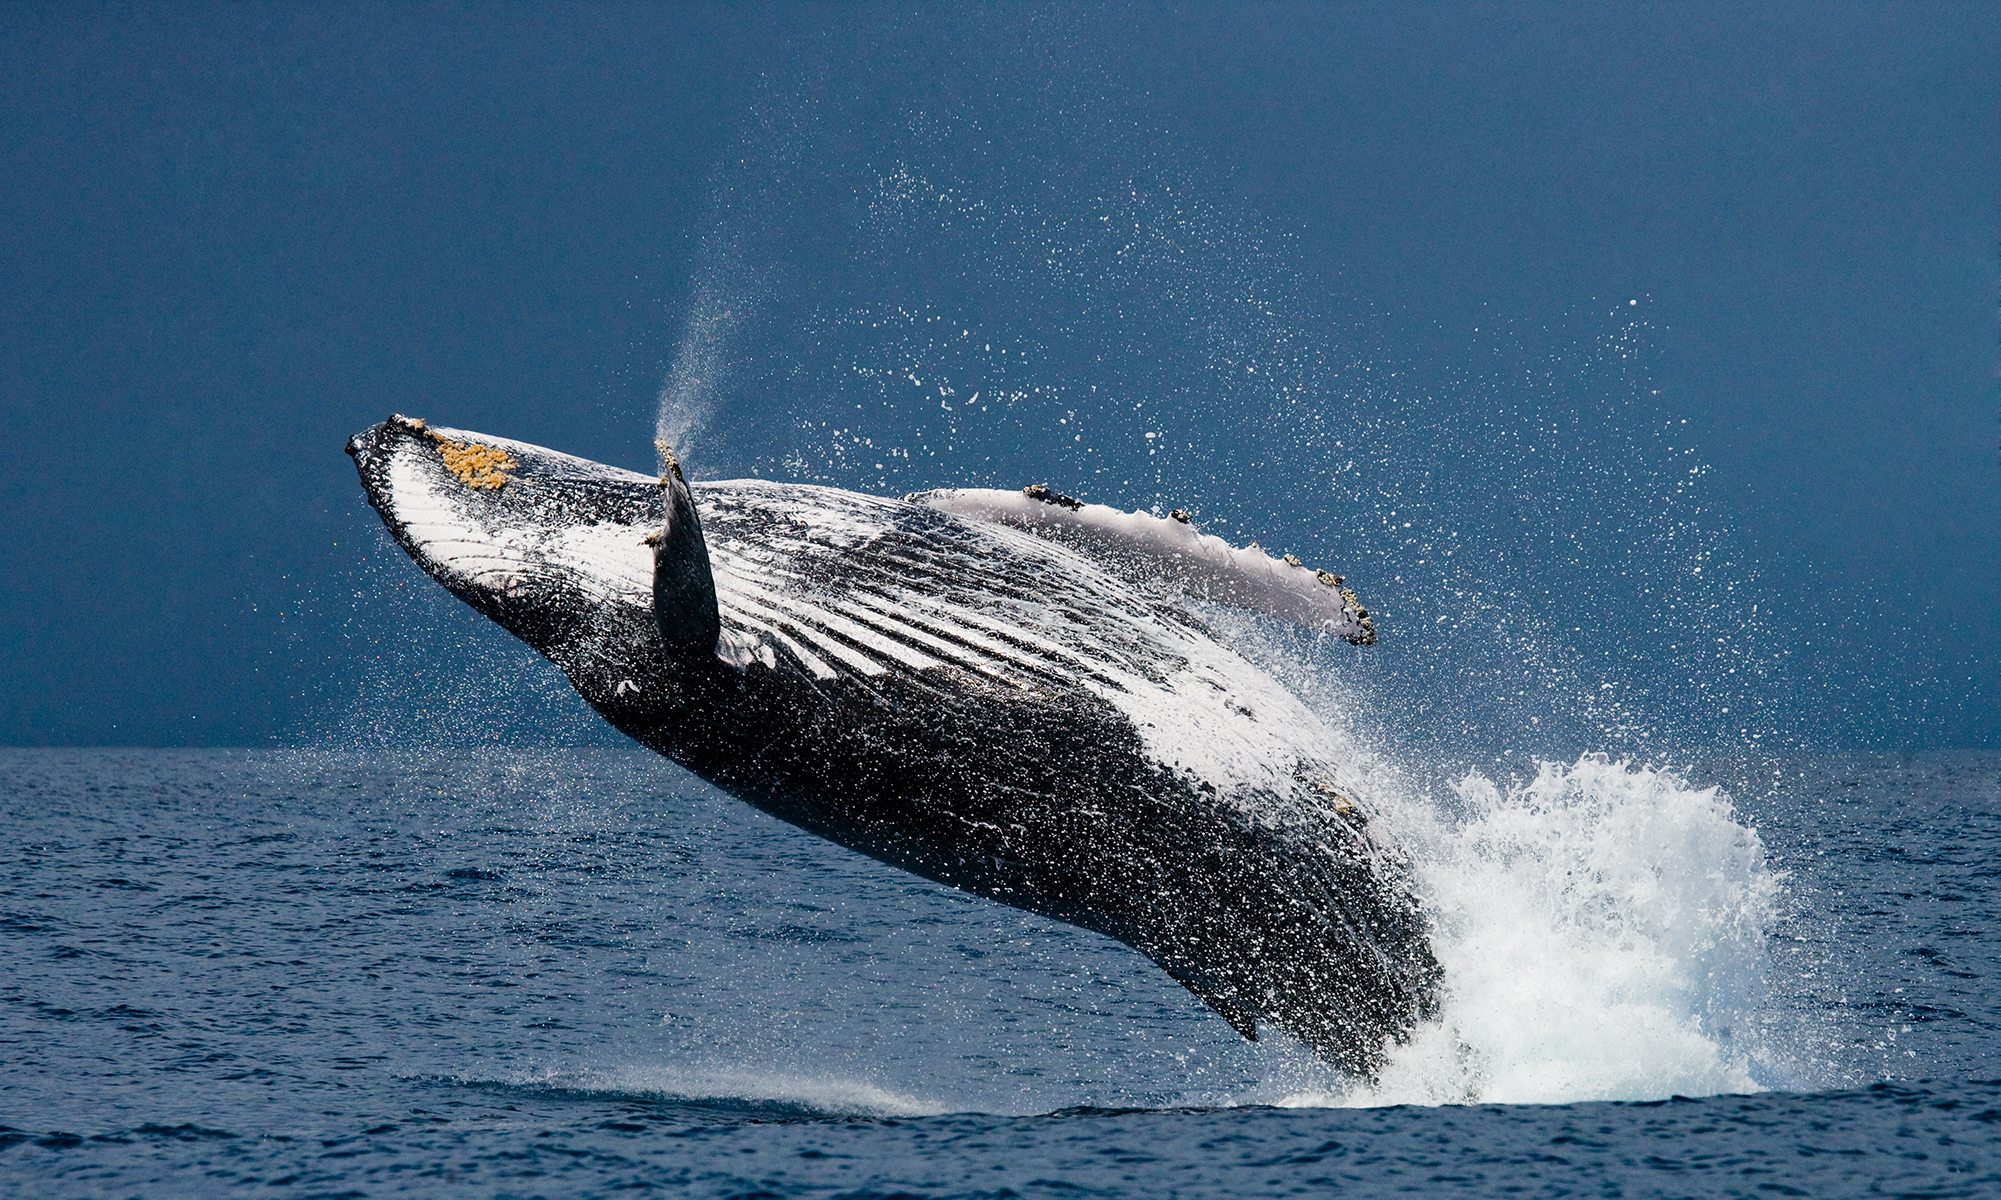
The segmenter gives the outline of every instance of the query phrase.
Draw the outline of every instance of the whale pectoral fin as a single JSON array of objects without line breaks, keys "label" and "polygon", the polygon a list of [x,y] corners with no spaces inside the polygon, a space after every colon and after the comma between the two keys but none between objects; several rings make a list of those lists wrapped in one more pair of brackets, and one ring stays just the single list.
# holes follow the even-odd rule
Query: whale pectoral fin
[{"label": "whale pectoral fin", "polygon": [[663,446],[665,468],[658,485],[666,500],[663,527],[645,540],[654,550],[653,607],[655,620],[671,659],[707,658],[716,655],[721,629],[716,590],[710,561],[693,498],[677,462]]},{"label": "whale pectoral fin", "polygon": [[1169,971],[1170,976],[1222,1017],[1231,1027],[1248,1040],[1255,1042],[1259,1040],[1255,1019],[1243,1011],[1230,1001],[1173,971]]},{"label": "whale pectoral fin", "polygon": [[1177,510],[1165,517],[1085,503],[1036,484],[1017,493],[986,489],[944,489],[906,496],[905,500],[965,518],[1015,527],[1083,553],[1104,569],[1141,586],[1167,585],[1195,598],[1257,611],[1361,645],[1373,645],[1377,639],[1373,618],[1339,575],[1307,568],[1292,554],[1276,559],[1256,544],[1238,548],[1218,537],[1199,533],[1190,514]]}]

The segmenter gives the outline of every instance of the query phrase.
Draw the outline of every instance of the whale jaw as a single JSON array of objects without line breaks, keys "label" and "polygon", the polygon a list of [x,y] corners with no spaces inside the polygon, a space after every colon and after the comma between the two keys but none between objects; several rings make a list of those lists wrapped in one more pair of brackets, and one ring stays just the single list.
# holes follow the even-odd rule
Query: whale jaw
[{"label": "whale jaw", "polygon": [[653,553],[644,539],[659,520],[661,501],[656,481],[646,476],[511,440],[438,427],[400,415],[353,436],[347,444],[371,503],[400,547],[446,589],[556,663],[590,704],[626,732],[655,720],[665,683],[674,676],[652,614]]}]

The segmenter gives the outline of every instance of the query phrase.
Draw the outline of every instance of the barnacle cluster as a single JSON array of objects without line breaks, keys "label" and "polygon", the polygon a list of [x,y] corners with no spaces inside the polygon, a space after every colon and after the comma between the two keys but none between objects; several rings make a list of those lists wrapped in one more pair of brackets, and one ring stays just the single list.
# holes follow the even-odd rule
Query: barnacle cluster
[{"label": "barnacle cluster", "polygon": [[1370,613],[1364,608],[1353,590],[1343,587],[1340,593],[1347,604],[1356,614],[1360,630],[1359,634],[1346,639],[1356,645],[1371,646],[1377,643],[1376,630]]},{"label": "barnacle cluster", "polygon": [[498,490],[511,480],[504,472],[518,467],[519,463],[503,450],[476,444],[454,442],[434,432],[426,431],[437,444],[446,467],[469,487],[478,490]]}]

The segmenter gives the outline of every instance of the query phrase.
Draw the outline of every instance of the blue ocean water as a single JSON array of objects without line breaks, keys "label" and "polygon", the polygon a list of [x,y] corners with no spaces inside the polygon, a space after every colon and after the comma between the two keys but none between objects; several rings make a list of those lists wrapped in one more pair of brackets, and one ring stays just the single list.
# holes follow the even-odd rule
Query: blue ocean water
[{"label": "blue ocean water", "polygon": [[1974,1196],[2001,1190],[2001,1005],[1997,1000],[2001,755],[1742,759],[1657,771],[1597,758],[1413,782],[1404,814],[1455,991],[1435,1046],[1412,1045],[1374,1090],[1353,1088],[1286,1043],[1248,1044],[1142,958],[1116,943],[915,879],[770,820],[637,749],[493,749],[482,751],[0,750],[8,842],[0,884],[0,1189],[13,1196],[382,1195],[988,1196],[1377,1194]]}]

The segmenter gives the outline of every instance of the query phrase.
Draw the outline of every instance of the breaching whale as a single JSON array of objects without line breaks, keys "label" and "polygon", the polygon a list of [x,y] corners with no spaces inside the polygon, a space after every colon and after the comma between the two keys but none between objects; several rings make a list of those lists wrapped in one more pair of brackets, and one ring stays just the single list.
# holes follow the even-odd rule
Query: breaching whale
[{"label": "breaching whale", "polygon": [[1441,974],[1404,864],[1377,839],[1339,739],[1287,689],[1216,638],[1191,599],[1255,608],[1360,644],[1374,641],[1372,619],[1338,577],[1200,534],[1182,512],[1163,518],[1087,505],[1044,489],[939,491],[898,499],[760,480],[689,483],[667,450],[659,479],[529,445],[394,416],[348,442],[368,496],[397,542],[444,587],[551,659],[591,706],[625,734],[774,816],[915,874],[1114,937],[1142,952],[1250,1039],[1262,1024],[1290,1032],[1331,1063],[1366,1077],[1437,1008]]}]

